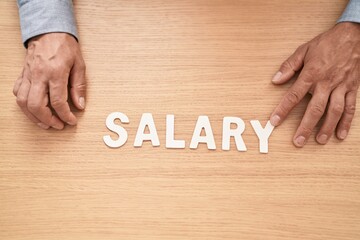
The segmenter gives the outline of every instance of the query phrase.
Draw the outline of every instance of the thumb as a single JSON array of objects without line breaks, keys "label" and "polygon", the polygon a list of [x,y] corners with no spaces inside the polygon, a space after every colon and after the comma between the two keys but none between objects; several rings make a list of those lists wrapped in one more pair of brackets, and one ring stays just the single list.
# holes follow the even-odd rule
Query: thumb
[{"label": "thumb", "polygon": [[308,47],[308,44],[303,44],[284,62],[282,64],[279,70],[274,76],[272,80],[273,84],[281,84],[285,83],[291,79],[295,74],[295,72],[301,69],[304,63],[304,59],[306,55]]},{"label": "thumb", "polygon": [[71,97],[73,102],[76,107],[77,108],[81,110],[85,109],[85,105],[86,87],[85,71],[86,69],[85,64],[82,59],[82,61],[76,62],[73,67],[70,73],[70,79],[71,91],[70,89]]}]

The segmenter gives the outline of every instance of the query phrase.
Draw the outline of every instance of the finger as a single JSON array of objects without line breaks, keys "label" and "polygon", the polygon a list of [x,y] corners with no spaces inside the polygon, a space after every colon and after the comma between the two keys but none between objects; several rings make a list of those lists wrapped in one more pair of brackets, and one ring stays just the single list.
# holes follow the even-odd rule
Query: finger
[{"label": "finger", "polygon": [[14,96],[17,96],[18,91],[22,82],[22,76],[19,76],[15,82],[14,84],[13,93]]},{"label": "finger", "polygon": [[345,99],[345,106],[344,111],[337,128],[337,137],[342,140],[344,140],[347,136],[355,113],[356,103],[356,98],[357,92],[355,91],[351,91],[346,94]]},{"label": "finger", "polygon": [[46,85],[45,85],[41,83],[33,83],[30,89],[28,98],[27,105],[29,112],[33,114],[40,122],[47,126],[50,126],[56,129],[60,130],[64,128],[64,125],[62,121],[60,121],[58,117],[54,116],[50,109],[47,105],[48,105],[48,96],[47,92]]},{"label": "finger", "polygon": [[23,77],[23,73],[24,71],[23,69],[20,75],[17,79],[14,84],[13,92],[14,96],[17,96],[18,91],[20,87]]},{"label": "finger", "polygon": [[321,144],[326,144],[331,136],[334,132],[339,121],[342,115],[344,110],[345,100],[345,92],[344,90],[340,88],[336,88],[331,94],[328,108],[324,122],[316,138],[317,142]]},{"label": "finger", "polygon": [[300,70],[302,68],[304,61],[305,56],[308,48],[308,44],[303,44],[284,62],[282,64],[279,70],[274,76],[272,80],[273,84],[280,84],[284,83],[288,81],[294,76],[295,72]]},{"label": "finger", "polygon": [[299,76],[299,77],[286,93],[280,102],[280,103],[275,109],[271,115],[270,120],[270,121],[273,126],[277,126],[281,124],[293,108],[302,100],[309,90],[311,86],[311,82],[303,79],[308,78],[308,75],[304,73],[304,69]]},{"label": "finger", "polygon": [[69,124],[70,125],[76,125],[77,121],[76,117],[74,115],[71,111],[69,105],[67,101],[68,95],[67,84],[68,76],[66,76],[61,79],[53,80],[50,81],[50,97],[51,105],[54,109],[61,120]]},{"label": "finger", "polygon": [[310,136],[314,128],[324,114],[330,93],[328,93],[319,87],[315,89],[314,94],[309,103],[303,118],[295,134],[293,141],[295,146],[299,147],[303,147]]},{"label": "finger", "polygon": [[24,78],[22,83],[17,93],[17,103],[23,112],[31,121],[35,123],[40,127],[44,129],[48,129],[49,127],[48,125],[44,125],[40,123],[40,122],[33,114],[29,112],[27,108],[28,96],[30,89],[31,86],[29,80],[25,78]]},{"label": "finger", "polygon": [[71,71],[70,76],[70,80],[71,90],[70,92],[72,100],[74,104],[77,108],[81,110],[85,109],[85,105],[86,87],[85,71],[86,71],[85,65],[83,61],[80,61],[80,63],[74,65]]}]

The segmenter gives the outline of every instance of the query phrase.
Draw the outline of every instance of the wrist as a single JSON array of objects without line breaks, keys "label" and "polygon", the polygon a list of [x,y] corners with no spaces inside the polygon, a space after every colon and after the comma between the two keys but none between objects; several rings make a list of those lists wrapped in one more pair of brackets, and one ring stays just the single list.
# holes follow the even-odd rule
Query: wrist
[{"label": "wrist", "polygon": [[335,25],[336,26],[347,29],[351,31],[356,31],[360,32],[360,23],[354,22],[340,22]]}]

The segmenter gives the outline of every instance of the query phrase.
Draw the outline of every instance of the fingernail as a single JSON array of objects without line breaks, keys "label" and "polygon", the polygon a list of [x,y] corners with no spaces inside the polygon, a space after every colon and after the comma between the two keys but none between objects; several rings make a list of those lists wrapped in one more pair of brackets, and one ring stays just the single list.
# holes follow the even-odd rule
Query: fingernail
[{"label": "fingernail", "polygon": [[43,129],[47,130],[47,129],[50,127],[42,123],[37,123],[38,126]]},{"label": "fingernail", "polygon": [[270,122],[273,126],[278,126],[280,122],[280,116],[276,115],[275,115],[271,117]]},{"label": "fingernail", "polygon": [[68,125],[74,126],[78,123],[75,122],[67,122]]},{"label": "fingernail", "polygon": [[323,134],[319,136],[317,140],[320,144],[326,144],[328,139],[328,136],[325,134]]},{"label": "fingernail", "polygon": [[272,82],[277,83],[280,81],[282,74],[279,70],[274,76],[272,80]]},{"label": "fingernail", "polygon": [[64,127],[64,125],[56,125],[52,126],[52,127],[58,130],[62,130]]},{"label": "fingernail", "polygon": [[85,101],[84,97],[80,97],[79,100],[79,104],[82,109],[86,108],[85,107]]},{"label": "fingernail", "polygon": [[295,144],[297,147],[301,147],[304,146],[305,142],[305,137],[304,136],[300,136],[295,139]]},{"label": "fingernail", "polygon": [[348,133],[347,132],[346,130],[342,130],[340,133],[340,134],[339,138],[343,140],[344,139],[346,138]]}]

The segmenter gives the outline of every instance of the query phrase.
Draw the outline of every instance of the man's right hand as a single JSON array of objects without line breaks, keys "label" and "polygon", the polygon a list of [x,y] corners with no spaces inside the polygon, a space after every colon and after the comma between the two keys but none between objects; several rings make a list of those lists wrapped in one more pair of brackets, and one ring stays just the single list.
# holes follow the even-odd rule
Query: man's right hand
[{"label": "man's right hand", "polygon": [[80,48],[78,43],[72,35],[65,33],[48,33],[33,38],[29,41],[23,70],[20,76],[15,82],[13,92],[17,99],[17,103],[28,118],[42,128],[47,130],[50,126],[56,129],[64,129],[64,123],[71,125],[76,125],[77,119],[71,111],[67,101],[68,97],[68,83],[71,87],[70,94],[74,105],[82,111],[85,107],[86,82],[85,77],[85,64],[81,54]]}]

